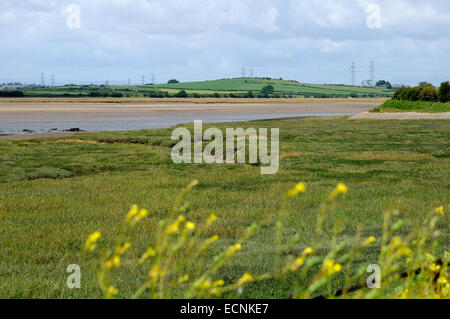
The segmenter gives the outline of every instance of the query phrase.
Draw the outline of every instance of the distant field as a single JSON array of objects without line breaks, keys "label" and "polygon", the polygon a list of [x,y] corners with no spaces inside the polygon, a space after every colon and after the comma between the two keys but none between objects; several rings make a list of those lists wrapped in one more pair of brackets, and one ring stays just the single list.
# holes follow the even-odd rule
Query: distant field
[{"label": "distant field", "polygon": [[139,103],[194,103],[198,104],[219,103],[230,103],[234,104],[249,103],[265,103],[269,104],[274,103],[322,103],[345,102],[371,102],[382,103],[388,99],[382,97],[370,98],[325,98],[321,99],[311,98],[278,98],[275,100],[271,98],[255,98],[251,99],[245,98],[161,98],[139,97],[125,97],[121,98],[101,97],[24,97],[22,98],[0,98],[0,103],[20,103],[24,102],[29,103],[124,103],[128,104]]},{"label": "distant field", "polygon": [[278,80],[273,79],[269,80],[266,79],[240,78],[238,79],[229,79],[209,81],[180,83],[163,85],[157,85],[162,89],[182,89],[192,91],[200,90],[214,92],[245,92],[250,91],[259,92],[265,85],[270,85],[274,86],[275,93],[282,94],[287,94],[306,97],[317,94],[348,95],[355,92],[360,97],[365,95],[374,97],[381,96],[385,97],[392,96],[395,90],[390,90],[383,88],[361,87],[356,87],[341,85],[331,85],[309,84],[301,83],[292,81]]},{"label": "distant field", "polygon": [[[218,233],[221,240],[211,248],[210,256],[215,256],[229,245],[236,243],[245,228],[254,223],[261,224],[279,211],[285,191],[302,180],[307,184],[307,192],[292,200],[286,220],[286,239],[298,233],[301,239],[287,254],[297,255],[307,246],[313,246],[323,256],[333,245],[334,225],[339,224],[344,230],[338,237],[339,242],[360,232],[363,238],[373,234],[378,241],[355,260],[354,271],[362,264],[376,263],[382,229],[383,211],[396,209],[405,223],[402,233],[419,227],[425,215],[433,208],[450,204],[450,127],[447,121],[378,121],[306,118],[285,120],[214,124],[223,130],[227,127],[280,127],[280,172],[272,176],[260,176],[260,168],[249,165],[175,165],[170,158],[172,129],[149,130],[86,134],[29,141],[0,141],[0,256],[0,298],[92,298],[101,296],[94,271],[95,260],[80,252],[87,235],[96,230],[103,231],[102,246],[111,246],[118,233],[118,226],[132,203],[149,209],[149,218],[137,226],[136,231],[130,234],[133,245],[128,254],[134,258],[145,250],[159,220],[165,217],[177,193],[195,178],[201,182],[188,197],[192,205],[187,217],[197,223],[213,213],[219,217],[210,233],[201,234],[203,239]],[[265,226],[246,243],[230,264],[220,272],[219,277],[234,283],[245,271],[257,276],[273,269],[274,225]],[[310,231],[316,219],[319,205],[338,182],[344,182],[350,190],[327,217],[322,236]],[[244,289],[242,298],[287,298],[292,291],[292,279],[283,283],[268,281],[252,284]],[[135,290],[137,280],[147,276],[141,269],[123,267],[117,274],[121,297],[130,296]],[[82,289],[66,289],[67,265],[75,263],[82,267]],[[448,226],[450,221],[448,213],[436,227],[445,235],[436,250],[436,256],[449,248]],[[343,287],[344,276],[337,276],[332,287]],[[11,160],[15,165],[2,165]],[[199,266],[194,259],[191,267]]]},{"label": "distant field", "polygon": [[[131,86],[75,85],[68,85],[50,88],[48,87],[41,87],[27,88],[22,90],[25,97],[31,97],[52,98],[56,97],[75,98],[100,97],[107,98],[141,98],[145,97],[164,98],[175,97],[181,90],[185,90],[189,98],[246,98],[250,97],[291,98],[344,98],[353,97],[357,98],[380,97],[391,97],[395,91],[384,88],[362,87],[339,85],[330,85],[308,84],[291,81],[268,79],[244,78],[238,78],[236,79],[228,79],[208,81],[153,85]],[[274,92],[266,96],[260,96],[262,88],[271,84],[274,88]]]},{"label": "distant field", "polygon": [[446,103],[434,102],[416,101],[394,100],[389,100],[385,102],[385,103],[373,110],[373,112],[426,112],[431,113],[450,112],[450,102]]}]

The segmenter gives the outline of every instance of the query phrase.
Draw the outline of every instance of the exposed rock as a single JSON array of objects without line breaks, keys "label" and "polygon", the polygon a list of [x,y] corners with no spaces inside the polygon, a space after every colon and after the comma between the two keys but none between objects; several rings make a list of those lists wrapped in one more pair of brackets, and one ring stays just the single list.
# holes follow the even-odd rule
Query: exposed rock
[{"label": "exposed rock", "polygon": [[65,130],[63,131],[70,132],[86,132],[84,131],[79,128],[69,128],[71,129]]},{"label": "exposed rock", "polygon": [[6,161],[5,160],[4,165],[9,166],[11,166],[17,164],[13,161]]}]

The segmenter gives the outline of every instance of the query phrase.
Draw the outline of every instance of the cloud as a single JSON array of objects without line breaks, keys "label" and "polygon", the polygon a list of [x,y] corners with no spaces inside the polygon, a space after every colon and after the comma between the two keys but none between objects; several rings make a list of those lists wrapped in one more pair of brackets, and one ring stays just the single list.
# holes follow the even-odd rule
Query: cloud
[{"label": "cloud", "polygon": [[[57,1],[37,0],[3,0],[0,15],[0,59],[2,63],[0,81],[17,80],[36,82],[40,72],[55,73],[60,81],[102,81],[106,78],[126,81],[128,77],[139,77],[143,74],[157,73],[157,78],[161,81],[174,77],[185,80],[234,76],[239,76],[242,65],[255,69],[255,75],[290,77],[308,81],[348,83],[348,66],[353,59],[360,65],[366,65],[374,59],[380,76],[405,82],[412,78],[411,69],[415,72],[414,77],[426,77],[430,81],[439,81],[449,74],[450,2],[443,0],[428,1],[410,0],[198,0],[68,0]],[[81,9],[81,29],[72,29],[67,26],[67,5],[77,3]],[[372,29],[367,26],[368,6],[374,3],[381,7],[381,29]],[[360,66],[360,77],[364,79],[366,71]]]}]

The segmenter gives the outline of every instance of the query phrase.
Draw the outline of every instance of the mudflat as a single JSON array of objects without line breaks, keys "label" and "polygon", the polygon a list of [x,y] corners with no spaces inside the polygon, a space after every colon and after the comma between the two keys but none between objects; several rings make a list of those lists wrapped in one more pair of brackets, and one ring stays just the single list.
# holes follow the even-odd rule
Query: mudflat
[{"label": "mudflat", "polygon": [[376,99],[372,100],[331,99],[325,101],[319,100],[315,101],[309,100],[303,102],[287,103],[212,103],[179,103],[175,102],[153,103],[123,103],[55,102],[51,103],[35,102],[0,102],[0,119],[71,119],[75,118],[84,119],[135,117],[164,117],[174,114],[183,115],[249,115],[262,114],[266,115],[289,114],[351,114],[367,111],[382,104],[383,100]]},{"label": "mudflat", "polygon": [[408,112],[376,113],[372,113],[365,111],[354,115],[349,118],[352,119],[364,119],[387,120],[431,120],[450,119],[450,112],[436,113],[414,112]]}]

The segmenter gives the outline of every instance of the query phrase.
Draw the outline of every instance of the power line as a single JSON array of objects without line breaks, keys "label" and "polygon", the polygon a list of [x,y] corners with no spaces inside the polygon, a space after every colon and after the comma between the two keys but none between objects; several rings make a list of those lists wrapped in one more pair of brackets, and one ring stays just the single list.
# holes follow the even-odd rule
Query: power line
[{"label": "power line", "polygon": [[245,78],[245,66],[243,66],[242,69],[242,78]]},{"label": "power line", "polygon": [[250,69],[250,78],[253,78],[253,69],[254,68]]},{"label": "power line", "polygon": [[55,85],[55,78],[53,73],[51,76],[51,86],[54,87]]},{"label": "power line", "polygon": [[145,75],[142,75],[142,84],[144,87],[145,83]]},{"label": "power line", "polygon": [[45,86],[45,76],[43,72],[41,74],[41,82],[42,86]]}]

